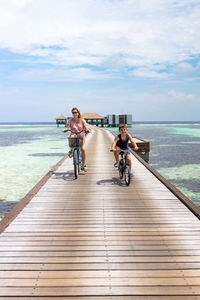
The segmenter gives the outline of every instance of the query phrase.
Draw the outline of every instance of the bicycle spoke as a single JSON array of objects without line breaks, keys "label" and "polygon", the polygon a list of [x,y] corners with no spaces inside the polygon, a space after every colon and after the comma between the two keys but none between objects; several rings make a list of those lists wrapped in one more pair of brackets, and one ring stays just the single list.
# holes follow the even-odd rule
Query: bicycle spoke
[{"label": "bicycle spoke", "polygon": [[79,178],[78,177],[78,151],[76,148],[74,151],[74,171],[75,179]]},{"label": "bicycle spoke", "polygon": [[121,180],[123,177],[123,168],[124,170],[123,164],[123,160],[120,160],[119,165],[119,176]]},{"label": "bicycle spoke", "polygon": [[126,165],[124,172],[124,179],[127,186],[130,184],[130,170],[128,165]]}]

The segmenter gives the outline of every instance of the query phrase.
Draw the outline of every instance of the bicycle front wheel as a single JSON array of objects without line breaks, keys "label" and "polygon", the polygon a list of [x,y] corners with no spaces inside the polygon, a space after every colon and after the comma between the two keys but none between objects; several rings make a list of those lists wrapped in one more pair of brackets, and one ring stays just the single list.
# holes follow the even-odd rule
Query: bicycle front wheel
[{"label": "bicycle front wheel", "polygon": [[121,180],[123,177],[123,173],[124,169],[123,162],[121,159],[119,162],[119,176]]},{"label": "bicycle front wheel", "polygon": [[127,186],[130,184],[130,178],[131,180],[130,175],[130,170],[128,165],[126,165],[124,172],[124,179]]},{"label": "bicycle front wheel", "polygon": [[76,180],[78,177],[79,169],[78,171],[79,167],[78,154],[78,152],[76,148],[74,151],[74,161],[73,159],[74,167],[74,174]]},{"label": "bicycle front wheel", "polygon": [[78,167],[78,173],[80,173],[81,167],[81,153],[80,149],[77,150],[78,156],[78,161],[77,159]]}]

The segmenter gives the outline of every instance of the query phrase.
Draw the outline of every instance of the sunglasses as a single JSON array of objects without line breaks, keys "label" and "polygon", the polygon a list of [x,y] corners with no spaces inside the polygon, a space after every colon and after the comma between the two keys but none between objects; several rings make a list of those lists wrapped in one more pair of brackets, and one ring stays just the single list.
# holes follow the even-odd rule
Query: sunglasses
[{"label": "sunglasses", "polygon": [[72,114],[78,114],[78,112],[72,112]]}]

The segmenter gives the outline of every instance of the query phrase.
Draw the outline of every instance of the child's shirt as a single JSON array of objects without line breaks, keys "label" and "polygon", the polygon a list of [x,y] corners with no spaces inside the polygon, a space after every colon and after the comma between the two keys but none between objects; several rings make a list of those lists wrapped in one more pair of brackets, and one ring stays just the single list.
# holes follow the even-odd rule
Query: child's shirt
[{"label": "child's shirt", "polygon": [[118,135],[119,140],[117,141],[116,146],[123,150],[128,150],[128,144],[129,138],[128,134],[126,134],[126,138],[127,139],[123,140],[122,141],[121,134]]}]

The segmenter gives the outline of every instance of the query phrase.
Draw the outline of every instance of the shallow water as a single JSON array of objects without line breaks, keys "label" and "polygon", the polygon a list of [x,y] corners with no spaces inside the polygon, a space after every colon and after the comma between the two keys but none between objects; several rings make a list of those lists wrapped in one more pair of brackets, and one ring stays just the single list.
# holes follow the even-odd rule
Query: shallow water
[{"label": "shallow water", "polygon": [[[54,125],[31,125],[25,124],[23,125],[0,125],[0,215],[4,214],[32,188],[65,154],[69,150],[66,134],[62,134],[63,127],[58,128]],[[128,130],[132,135],[146,140],[150,142],[150,159],[149,163],[188,197],[198,205],[200,205],[200,124],[135,124]],[[112,128],[112,130],[118,133],[118,130]]]},{"label": "shallow water", "polygon": [[[68,149],[66,134],[62,133],[62,128],[58,128],[54,125],[48,126],[29,126],[25,125],[21,126],[9,125],[11,126],[0,126],[0,158],[1,156],[0,165],[0,201],[10,201],[15,202],[20,200],[41,178],[43,176],[63,157]],[[0,207],[3,209],[4,202],[1,202]]]}]

